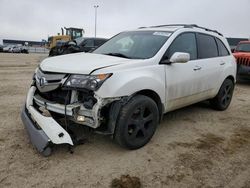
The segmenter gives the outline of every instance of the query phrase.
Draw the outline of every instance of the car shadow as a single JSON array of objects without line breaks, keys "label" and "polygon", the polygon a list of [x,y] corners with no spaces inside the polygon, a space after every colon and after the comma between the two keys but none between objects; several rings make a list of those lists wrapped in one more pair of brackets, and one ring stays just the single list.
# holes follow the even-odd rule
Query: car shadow
[{"label": "car shadow", "polygon": [[178,118],[179,119],[184,116],[192,117],[196,115],[197,113],[197,111],[202,112],[202,111],[205,112],[214,111],[209,103],[209,101],[203,101],[192,105],[181,108],[167,113],[163,115],[162,122],[160,123],[163,123],[170,120],[174,120]]}]

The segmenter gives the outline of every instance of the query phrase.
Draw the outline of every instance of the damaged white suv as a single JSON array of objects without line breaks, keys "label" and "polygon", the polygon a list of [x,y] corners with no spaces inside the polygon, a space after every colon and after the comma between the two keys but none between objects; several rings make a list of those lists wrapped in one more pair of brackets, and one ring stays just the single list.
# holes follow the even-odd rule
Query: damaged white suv
[{"label": "damaged white suv", "polygon": [[229,45],[224,37],[216,31],[194,25],[164,25],[162,26],[154,26],[120,33],[91,53],[80,53],[48,58],[41,62],[34,75],[33,82],[28,92],[25,106],[22,112],[22,119],[32,142],[38,150],[45,155],[50,155],[53,144],[67,144],[72,146],[78,143],[80,136],[85,134],[86,128],[98,133],[109,135],[120,145],[130,149],[137,149],[148,143],[155,131],[164,113],[207,99],[215,109],[224,110],[228,107],[232,98],[235,83],[236,67],[235,60],[230,51]]}]

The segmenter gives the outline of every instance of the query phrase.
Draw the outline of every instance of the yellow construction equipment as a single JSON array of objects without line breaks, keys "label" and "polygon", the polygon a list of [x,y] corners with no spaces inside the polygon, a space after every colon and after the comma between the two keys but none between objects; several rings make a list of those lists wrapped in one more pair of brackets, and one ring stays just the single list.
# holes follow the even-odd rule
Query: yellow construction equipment
[{"label": "yellow construction equipment", "polygon": [[71,27],[67,28],[65,27],[60,29],[62,30],[61,35],[59,32],[58,35],[53,36],[49,36],[48,38],[48,42],[46,47],[49,49],[50,49],[50,53],[54,51],[56,46],[58,42],[67,42],[83,36],[84,32],[85,31],[81,28],[75,28]]}]

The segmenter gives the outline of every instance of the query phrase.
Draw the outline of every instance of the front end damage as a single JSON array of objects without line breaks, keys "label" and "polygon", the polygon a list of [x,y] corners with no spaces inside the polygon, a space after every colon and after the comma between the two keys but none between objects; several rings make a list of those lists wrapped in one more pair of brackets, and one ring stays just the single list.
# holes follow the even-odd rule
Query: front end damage
[{"label": "front end damage", "polygon": [[37,149],[37,150],[45,155],[49,155],[51,152],[51,146],[55,144],[66,144],[72,146],[77,144],[79,133],[84,134],[83,130],[87,128],[99,133],[112,135],[114,132],[116,120],[119,110],[126,98],[127,97],[107,98],[102,98],[96,95],[94,91],[83,90],[64,88],[63,85],[69,76],[66,74],[61,74],[45,73],[40,70],[38,70],[28,93],[25,106],[22,112],[22,120],[27,130],[32,143]]}]

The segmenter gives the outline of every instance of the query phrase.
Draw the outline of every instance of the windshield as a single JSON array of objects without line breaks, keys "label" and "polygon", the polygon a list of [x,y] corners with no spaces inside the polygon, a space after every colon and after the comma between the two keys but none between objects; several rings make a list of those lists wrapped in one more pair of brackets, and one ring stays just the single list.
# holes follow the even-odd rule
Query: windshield
[{"label": "windshield", "polygon": [[93,53],[109,55],[127,58],[132,59],[147,59],[153,57],[160,49],[167,40],[171,34],[170,32],[160,31],[133,31],[131,32],[124,32],[117,35],[105,43],[94,51],[93,52]]},{"label": "windshield", "polygon": [[242,43],[238,45],[236,51],[241,52],[250,52],[250,43]]}]

